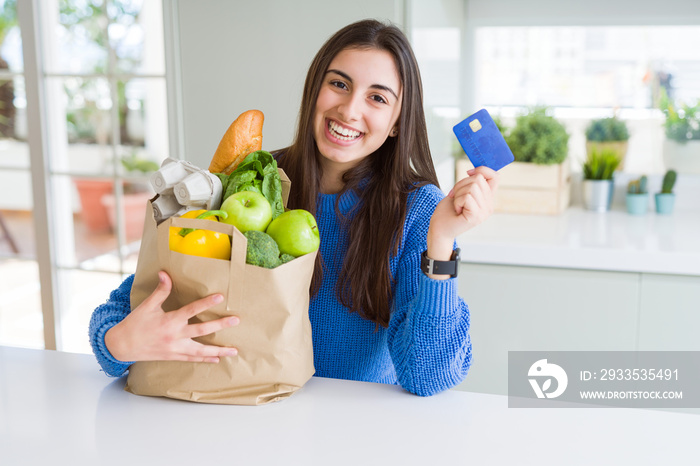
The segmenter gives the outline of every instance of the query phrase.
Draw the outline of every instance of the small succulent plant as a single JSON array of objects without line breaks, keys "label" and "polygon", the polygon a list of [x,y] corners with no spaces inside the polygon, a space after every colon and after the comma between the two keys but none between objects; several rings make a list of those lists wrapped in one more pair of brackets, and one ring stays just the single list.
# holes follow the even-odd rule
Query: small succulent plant
[{"label": "small succulent plant", "polygon": [[627,192],[630,194],[647,194],[647,182],[648,180],[646,175],[644,175],[639,178],[635,180],[630,181],[628,184],[628,188]]},{"label": "small succulent plant", "polygon": [[665,174],[662,182],[662,186],[661,193],[669,194],[673,192],[673,188],[676,182],[677,174],[675,170],[668,170]]}]

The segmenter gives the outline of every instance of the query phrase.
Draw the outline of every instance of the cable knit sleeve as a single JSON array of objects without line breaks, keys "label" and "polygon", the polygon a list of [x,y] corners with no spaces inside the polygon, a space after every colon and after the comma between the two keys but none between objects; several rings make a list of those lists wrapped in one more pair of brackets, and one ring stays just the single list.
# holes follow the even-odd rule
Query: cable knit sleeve
[{"label": "cable knit sleeve", "polygon": [[433,185],[420,188],[410,203],[404,228],[403,246],[398,261],[394,294],[394,304],[388,330],[388,346],[396,371],[398,382],[408,391],[421,396],[429,396],[453,387],[465,379],[471,363],[471,342],[469,332],[469,310],[462,298],[457,295],[457,279],[434,280],[426,276],[420,269],[420,256],[427,246],[427,234],[430,218],[438,203],[445,195]]},{"label": "cable knit sleeve", "polygon": [[115,359],[107,349],[105,343],[105,335],[108,330],[121,321],[130,313],[130,292],[134,277],[131,275],[115,290],[111,292],[109,300],[105,303],[97,307],[93,312],[89,326],[89,334],[90,342],[97,360],[104,372],[111,376],[118,377],[124,374],[128,369],[132,362],[125,362]]}]

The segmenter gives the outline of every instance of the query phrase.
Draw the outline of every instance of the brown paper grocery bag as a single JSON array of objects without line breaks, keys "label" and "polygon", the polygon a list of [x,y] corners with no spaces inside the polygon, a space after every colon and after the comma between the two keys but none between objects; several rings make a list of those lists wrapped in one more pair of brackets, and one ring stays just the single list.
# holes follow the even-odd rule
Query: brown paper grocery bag
[{"label": "brown paper grocery bag", "polygon": [[[215,293],[223,294],[224,302],[192,318],[191,323],[207,321],[230,315],[240,316],[240,325],[195,339],[206,344],[237,347],[238,356],[224,358],[217,364],[170,361],[136,362],[130,367],[125,390],[140,395],[161,396],[198,402],[251,405],[263,404],[288,397],[304,385],[314,373],[311,328],[308,316],[309,288],[317,253],[307,254],[274,269],[266,269],[245,263],[246,238],[231,225],[199,219],[171,218],[156,226],[150,201],[131,297],[131,309],[139,305],[157,287],[157,271],[165,270],[172,278],[174,288],[162,307],[167,311],[174,310],[197,299]],[[192,256],[169,251],[169,230],[170,226],[213,230],[232,236],[232,256],[230,261]]]}]

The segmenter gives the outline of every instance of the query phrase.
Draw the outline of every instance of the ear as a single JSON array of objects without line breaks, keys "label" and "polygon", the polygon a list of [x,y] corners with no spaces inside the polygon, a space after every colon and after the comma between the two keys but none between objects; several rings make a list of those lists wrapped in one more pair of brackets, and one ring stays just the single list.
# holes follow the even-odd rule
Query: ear
[{"label": "ear", "polygon": [[396,137],[398,134],[398,129],[395,125],[390,132],[389,135],[391,137]]}]

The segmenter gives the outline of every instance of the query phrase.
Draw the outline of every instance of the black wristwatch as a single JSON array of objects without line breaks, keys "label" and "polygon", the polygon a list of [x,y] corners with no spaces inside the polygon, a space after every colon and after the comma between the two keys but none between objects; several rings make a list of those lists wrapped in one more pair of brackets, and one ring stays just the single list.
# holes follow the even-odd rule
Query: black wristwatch
[{"label": "black wristwatch", "polygon": [[459,268],[460,256],[460,249],[456,248],[453,252],[449,261],[437,261],[427,257],[427,251],[424,251],[421,256],[421,269],[425,274],[436,275],[448,275],[453,278],[457,277]]}]

